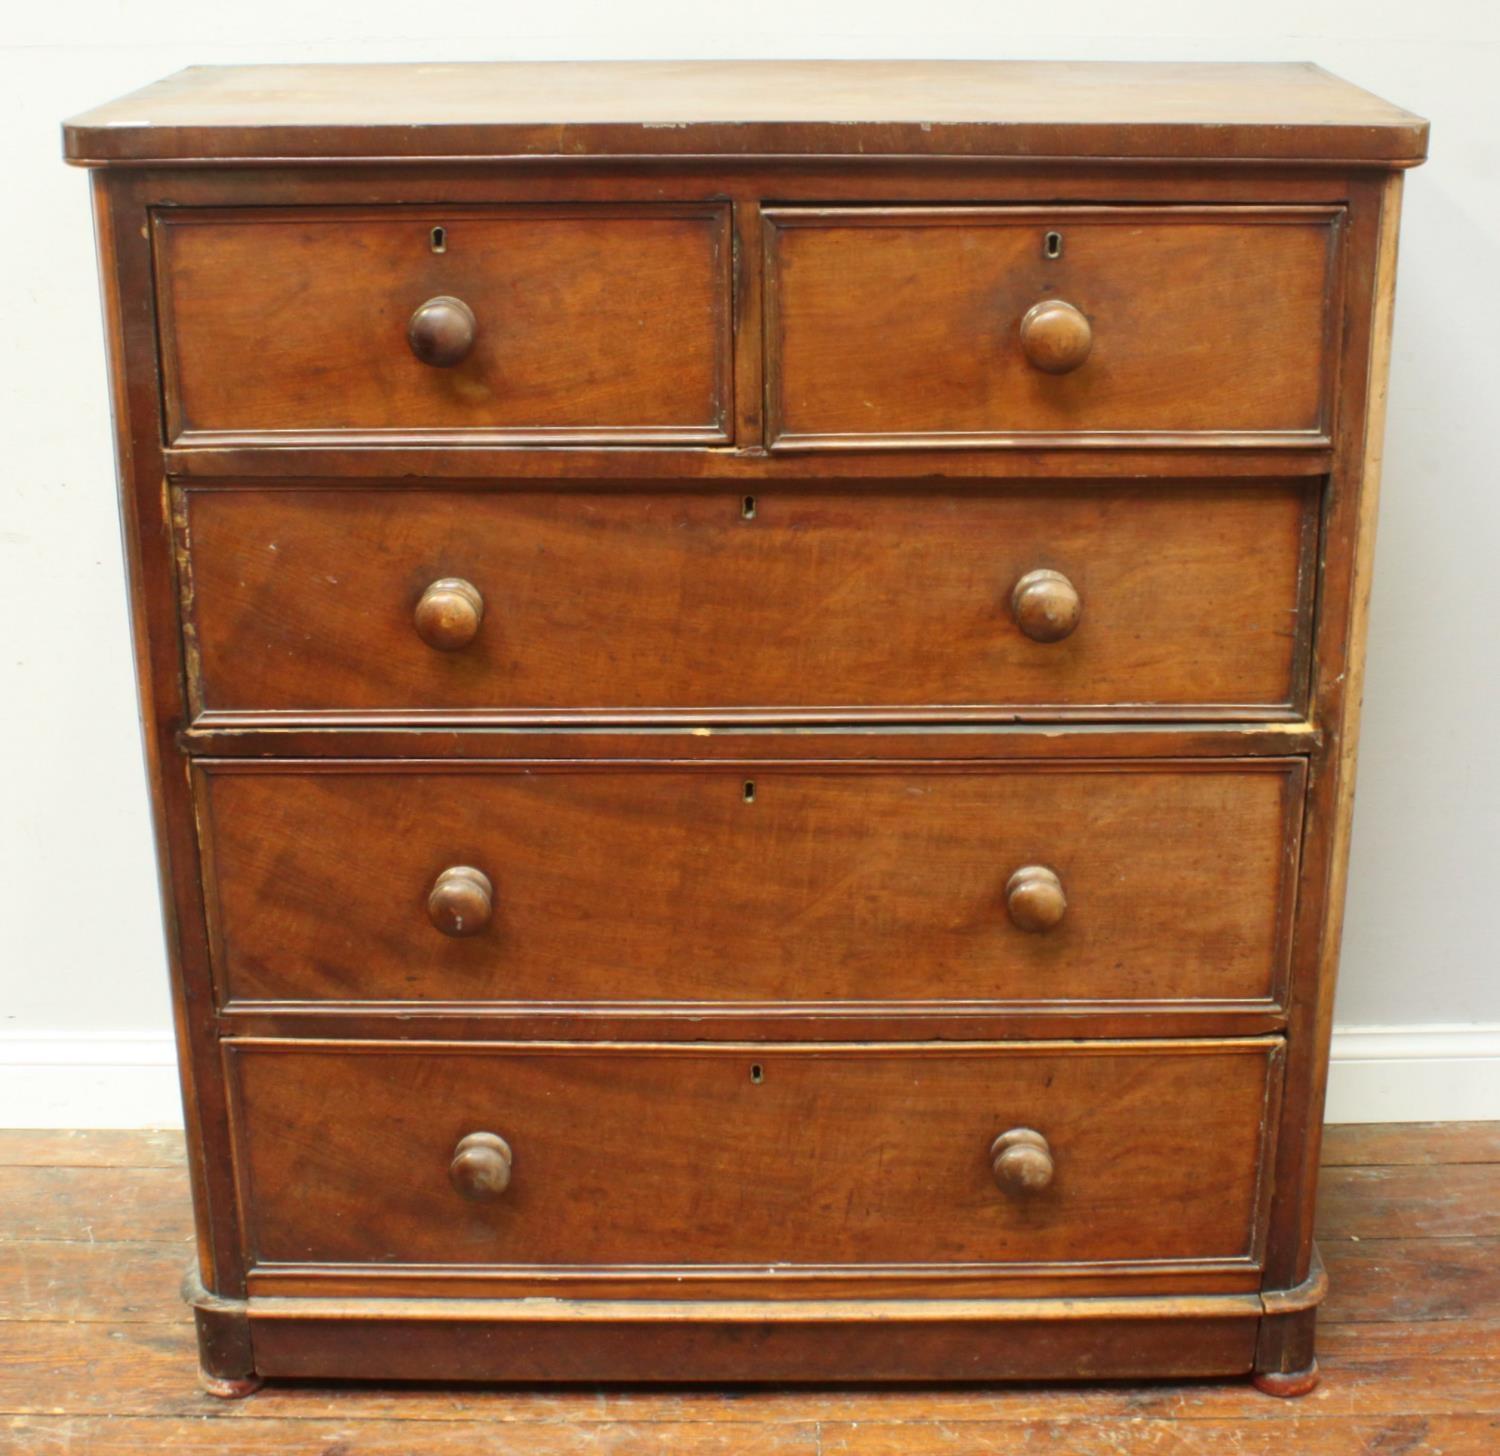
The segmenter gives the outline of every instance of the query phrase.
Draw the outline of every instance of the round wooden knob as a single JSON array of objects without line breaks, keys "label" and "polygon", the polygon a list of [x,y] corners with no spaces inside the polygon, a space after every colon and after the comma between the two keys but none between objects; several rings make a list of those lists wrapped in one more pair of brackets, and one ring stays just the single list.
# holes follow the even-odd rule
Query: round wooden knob
[{"label": "round wooden knob", "polygon": [[455,651],[468,646],[477,636],[484,614],[484,603],[480,591],[467,581],[459,578],[445,578],[433,582],[425,589],[415,608],[414,621],[418,634],[427,645],[439,651]]},{"label": "round wooden knob", "polygon": [[1041,1133],[1029,1128],[1016,1128],[1001,1134],[992,1143],[990,1151],[993,1173],[997,1184],[1006,1191],[1015,1194],[1026,1194],[1041,1191],[1051,1184],[1054,1174],[1054,1163],[1048,1142]]},{"label": "round wooden knob", "polygon": [[474,1132],[462,1138],[456,1146],[449,1170],[450,1182],[463,1197],[476,1201],[492,1201],[505,1192],[511,1182],[512,1154],[509,1145],[502,1137],[488,1132]]},{"label": "round wooden knob", "polygon": [[412,353],[423,363],[440,368],[452,367],[462,362],[472,350],[477,332],[477,321],[470,307],[460,299],[450,296],[438,296],[424,302],[412,314],[408,324],[407,336]]},{"label": "round wooden knob", "polygon": [[1070,580],[1060,572],[1042,569],[1029,572],[1017,581],[1011,596],[1012,613],[1021,632],[1035,642],[1049,643],[1064,639],[1074,631],[1081,617],[1082,605],[1080,595]]},{"label": "round wooden knob", "polygon": [[1019,929],[1029,932],[1043,932],[1053,929],[1063,920],[1067,902],[1059,876],[1046,866],[1028,865],[1015,870],[1005,886],[1005,899],[1010,918]]},{"label": "round wooden knob", "polygon": [[1073,305],[1058,299],[1047,299],[1034,304],[1022,318],[1019,331],[1022,349],[1028,360],[1035,368],[1050,374],[1065,374],[1080,367],[1090,355],[1092,344],[1092,328],[1086,316]]},{"label": "round wooden knob", "polygon": [[428,914],[434,926],[445,935],[456,938],[478,935],[489,923],[493,912],[493,888],[488,876],[472,866],[455,866],[443,870],[438,876],[430,892],[427,903]]}]

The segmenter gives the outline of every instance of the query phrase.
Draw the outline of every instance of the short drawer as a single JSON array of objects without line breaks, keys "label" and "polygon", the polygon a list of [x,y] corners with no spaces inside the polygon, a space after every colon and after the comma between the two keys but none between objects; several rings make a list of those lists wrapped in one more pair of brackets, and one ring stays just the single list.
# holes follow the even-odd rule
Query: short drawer
[{"label": "short drawer", "polygon": [[723,441],[730,416],[730,255],[727,207],[659,205],[632,206],[522,206],[452,209],[159,210],[154,221],[168,440],[184,445],[235,442],[264,445],[347,441],[362,436],[408,445],[443,438],[618,443]]},{"label": "short drawer", "polygon": [[659,1008],[904,1004],[1141,1007],[1189,1001],[1273,1004],[1283,983],[1305,771],[1300,759],[1173,762],[700,766],[519,763],[206,762],[196,770],[210,917],[220,993],[230,1002],[468,1003],[579,1010],[649,1003]]},{"label": "short drawer", "polygon": [[725,487],[610,489],[198,488],[184,493],[193,705],[205,719],[337,717],[341,721],[479,720],[990,719],[1001,717],[1299,717],[1305,688],[1316,536],[1317,481],[1282,480],[1112,485],[768,487],[749,496]]},{"label": "short drawer", "polygon": [[771,209],[766,214],[769,436],[778,447],[1027,443],[1189,444],[1242,436],[1260,444],[1320,441],[1328,432],[1337,310],[1340,210],[1331,207],[951,208]]},{"label": "short drawer", "polygon": [[325,1264],[687,1268],[760,1265],[762,1275],[821,1266],[1025,1266],[1087,1262],[1253,1263],[1258,1254],[1270,1109],[1282,1058],[1280,1041],[888,1047],[497,1045],[228,1043],[241,1197],[251,1266]]}]

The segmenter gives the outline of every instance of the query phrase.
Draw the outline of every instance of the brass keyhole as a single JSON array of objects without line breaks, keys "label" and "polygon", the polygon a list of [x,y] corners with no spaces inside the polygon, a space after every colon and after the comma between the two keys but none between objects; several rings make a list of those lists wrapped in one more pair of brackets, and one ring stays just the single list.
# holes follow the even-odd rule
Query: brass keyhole
[{"label": "brass keyhole", "polygon": [[1055,231],[1047,231],[1044,236],[1043,252],[1046,259],[1053,260],[1061,258],[1063,249],[1063,242],[1062,233]]}]

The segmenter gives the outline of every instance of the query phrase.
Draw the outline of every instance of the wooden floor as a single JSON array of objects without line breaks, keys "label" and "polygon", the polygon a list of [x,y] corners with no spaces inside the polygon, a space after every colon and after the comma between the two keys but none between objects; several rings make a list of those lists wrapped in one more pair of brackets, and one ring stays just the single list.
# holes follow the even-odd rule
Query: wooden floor
[{"label": "wooden floor", "polygon": [[765,1453],[769,1456],[982,1456],[986,1453],[1212,1453],[1216,1456],[1324,1456],[1328,1453],[1500,1453],[1500,1123],[1336,1128],[1327,1138],[1319,1227],[1333,1288],[1320,1334],[1322,1387],[1301,1401],[1277,1402],[1240,1382],[1088,1387],[559,1391],[273,1385],[247,1401],[221,1403],[197,1392],[192,1331],[176,1293],[190,1254],[190,1223],[180,1139],[170,1134],[0,1132],[0,1451],[9,1456],[119,1456],[151,1452],[317,1456],[533,1456],[537,1453]]}]

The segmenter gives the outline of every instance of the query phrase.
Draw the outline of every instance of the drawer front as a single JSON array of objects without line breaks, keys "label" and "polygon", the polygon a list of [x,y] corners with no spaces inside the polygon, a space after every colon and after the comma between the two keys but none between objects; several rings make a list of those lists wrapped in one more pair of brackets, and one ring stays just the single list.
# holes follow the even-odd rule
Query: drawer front
[{"label": "drawer front", "polygon": [[528,206],[457,209],[162,211],[155,217],[168,439],[191,445],[245,437],[248,443],[283,444],[375,434],[417,444],[426,435],[619,443],[723,441],[730,412],[730,258],[727,208],[720,206]]},{"label": "drawer front", "polygon": [[1300,760],[978,765],[913,764],[692,767],[657,765],[261,763],[232,760],[200,766],[198,786],[215,954],[222,994],[231,1001],[509,1002],[563,1007],[614,1004],[1039,1003],[1267,1002],[1280,996],[1305,773]]},{"label": "drawer front", "polygon": [[[626,490],[193,489],[185,494],[195,706],[205,717],[269,713],[398,721],[461,714],[492,721],[782,718],[985,719],[1016,710],[1035,717],[1295,716],[1304,693],[1316,523],[1316,482],[951,487],[771,487],[752,498],[721,487]],[[416,620],[453,580],[470,584],[465,630],[433,646]],[[1055,641],[1042,607],[1049,593],[1078,607]],[[1035,595],[1017,600],[1021,582],[1042,583]]]},{"label": "drawer front", "polygon": [[772,210],[766,216],[770,431],[773,444],[803,447],[901,443],[966,445],[1059,436],[1071,443],[1201,443],[1207,437],[1251,436],[1258,443],[1317,441],[1327,435],[1337,297],[1338,209],[1312,208],[1003,208]]},{"label": "drawer front", "polygon": [[[1253,1261],[1257,1252],[1267,1109],[1281,1061],[1279,1041],[1053,1044],[905,1048],[584,1046],[229,1043],[241,1189],[252,1264],[370,1263],[592,1266],[1044,1264],[1078,1261]],[[995,1143],[1004,1134],[1025,1128],[1037,1136]]]}]

